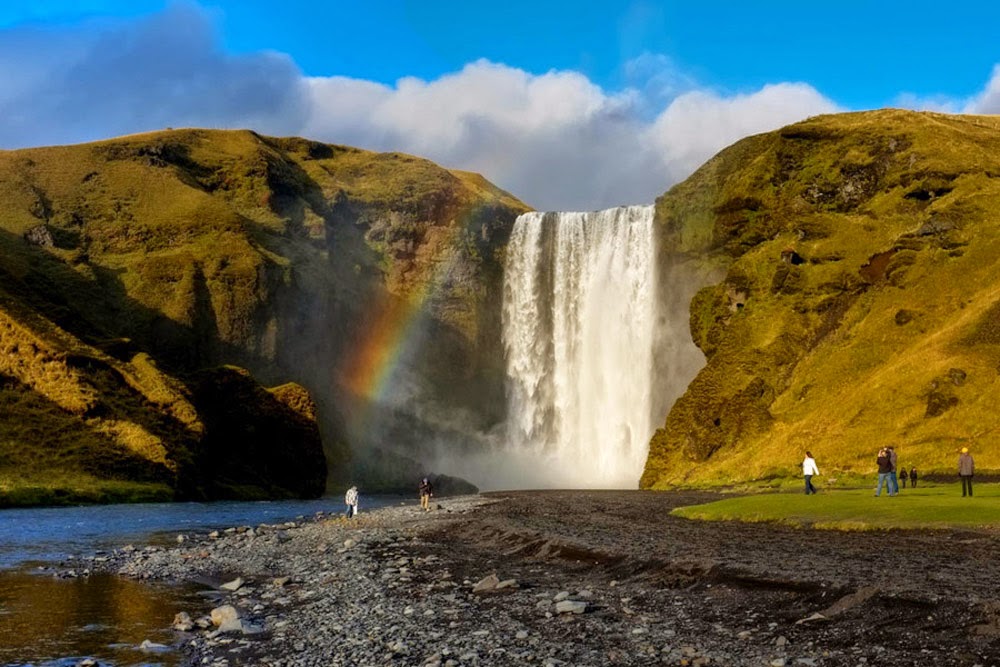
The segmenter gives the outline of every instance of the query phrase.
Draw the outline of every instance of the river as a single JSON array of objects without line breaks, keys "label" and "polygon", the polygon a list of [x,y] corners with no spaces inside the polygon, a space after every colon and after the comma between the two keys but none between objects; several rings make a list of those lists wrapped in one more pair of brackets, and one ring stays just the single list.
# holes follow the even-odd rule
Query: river
[{"label": "river", "polygon": [[[55,578],[46,567],[86,555],[134,544],[138,546],[173,542],[178,534],[196,534],[229,527],[283,522],[324,512],[339,512],[343,509],[340,497],[315,500],[290,501],[137,504],[0,510],[0,666],[74,667],[88,658],[101,667],[133,665],[170,667],[178,664],[177,651],[154,648],[139,649],[144,641],[170,646],[177,638],[170,627],[174,614],[182,610],[204,609],[204,587],[189,583],[172,585],[138,582],[104,574],[68,579]],[[361,512],[401,501],[391,497],[361,497]]]}]

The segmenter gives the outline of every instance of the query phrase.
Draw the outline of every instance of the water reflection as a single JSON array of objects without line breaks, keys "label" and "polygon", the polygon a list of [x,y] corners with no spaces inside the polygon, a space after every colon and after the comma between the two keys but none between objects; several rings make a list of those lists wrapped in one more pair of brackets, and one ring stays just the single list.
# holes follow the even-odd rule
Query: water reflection
[{"label": "water reflection", "polygon": [[137,582],[109,575],[95,575],[84,578],[64,580],[18,571],[0,572],[0,665],[43,665],[54,667],[74,665],[87,656],[104,665],[177,665],[181,659],[176,651],[140,651],[143,640],[170,645],[176,638],[170,627],[174,614],[184,608],[194,594],[194,589]]}]

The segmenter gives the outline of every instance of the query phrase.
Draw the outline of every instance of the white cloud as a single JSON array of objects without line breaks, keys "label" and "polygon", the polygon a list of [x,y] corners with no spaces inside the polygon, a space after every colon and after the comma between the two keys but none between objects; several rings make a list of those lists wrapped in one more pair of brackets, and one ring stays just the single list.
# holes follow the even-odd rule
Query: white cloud
[{"label": "white cloud", "polygon": [[779,128],[809,116],[840,111],[837,106],[809,85],[800,83],[784,83],[766,86],[757,92],[727,97],[708,91],[693,91],[677,97],[655,121],[649,132],[651,141],[656,144],[664,157],[668,180],[675,182],[685,177],[718,151],[743,137]]},{"label": "white cloud", "polygon": [[0,147],[12,147],[82,141],[169,126],[248,127],[265,133],[302,136],[378,150],[403,151],[427,157],[446,166],[477,171],[530,204],[543,209],[590,209],[630,203],[648,203],[722,147],[745,135],[772,129],[813,114],[836,110],[836,106],[807,84],[776,84],[751,93],[730,95],[702,89],[666,57],[647,53],[624,67],[629,89],[609,93],[577,71],[553,71],[537,74],[482,60],[430,81],[408,77],[390,85],[345,77],[305,78],[288,56],[272,52],[233,56],[221,50],[208,13],[195,6],[182,4],[147,18],[48,30],[26,29],[0,31]]},{"label": "white cloud", "polygon": [[963,112],[973,114],[996,114],[1000,113],[1000,65],[996,65],[993,70],[984,90],[966,102]]},{"label": "white cloud", "polygon": [[551,72],[540,75],[480,60],[458,72],[430,82],[404,78],[394,88],[341,77],[311,79],[314,112],[304,129],[309,136],[382,150],[401,150],[428,157],[448,166],[479,171],[534,206],[547,209],[587,209],[650,201],[723,147],[746,135],[773,129],[808,116],[838,110],[835,105],[806,84],[777,84],[753,93],[728,97],[707,91],[691,91],[676,97],[656,119],[646,121],[643,106],[647,99],[635,89],[611,95],[576,72]]}]

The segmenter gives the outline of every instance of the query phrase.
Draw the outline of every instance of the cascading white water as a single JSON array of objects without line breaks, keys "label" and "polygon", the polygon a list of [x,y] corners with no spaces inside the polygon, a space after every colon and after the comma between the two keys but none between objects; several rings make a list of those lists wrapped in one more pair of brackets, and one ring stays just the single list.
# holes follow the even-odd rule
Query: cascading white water
[{"label": "cascading white water", "polygon": [[534,480],[545,479],[554,484],[593,488],[634,488],[642,471],[653,429],[651,422],[654,328],[657,319],[653,206],[633,206],[588,213],[528,213],[517,218],[507,250],[503,300],[503,338],[507,363],[508,447],[511,453],[548,469],[549,475],[531,474]]}]

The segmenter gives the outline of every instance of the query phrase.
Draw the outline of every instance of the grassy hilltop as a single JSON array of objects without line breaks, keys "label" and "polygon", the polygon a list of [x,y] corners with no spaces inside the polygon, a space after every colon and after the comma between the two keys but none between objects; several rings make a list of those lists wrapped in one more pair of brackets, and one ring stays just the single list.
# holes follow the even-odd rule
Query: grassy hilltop
[{"label": "grassy hilltop", "polygon": [[[74,146],[0,151],[0,402],[0,503],[180,497],[316,495],[326,479],[320,431],[333,467],[347,458],[338,408],[341,358],[364,334],[374,306],[424,300],[429,281],[447,282],[426,305],[423,325],[433,333],[427,357],[450,362],[435,370],[444,401],[449,391],[467,397],[496,391],[495,353],[480,349],[499,311],[487,286],[501,274],[501,248],[514,217],[527,207],[473,173],[447,171],[425,160],[399,154],[380,154],[303,140],[264,137],[249,131],[169,130]],[[281,386],[267,391],[254,379]]]},{"label": "grassy hilltop", "polygon": [[726,272],[723,281],[700,290],[691,304],[691,333],[708,361],[653,437],[641,487],[662,488],[677,484],[722,484],[798,475],[804,450],[812,450],[824,475],[836,478],[873,472],[876,448],[894,443],[903,466],[952,474],[959,446],[971,447],[979,469],[1000,469],[1000,152],[1000,118],[885,110],[817,117],[771,133],[748,138],[723,151],[657,201],[657,217],[667,245],[678,252],[703,255]]}]

